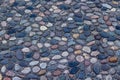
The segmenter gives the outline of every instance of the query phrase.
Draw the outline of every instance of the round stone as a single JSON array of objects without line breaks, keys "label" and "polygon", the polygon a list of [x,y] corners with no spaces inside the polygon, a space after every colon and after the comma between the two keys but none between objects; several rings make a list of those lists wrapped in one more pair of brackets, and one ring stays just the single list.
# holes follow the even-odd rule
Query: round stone
[{"label": "round stone", "polygon": [[66,57],[70,54],[66,51],[64,51],[63,53],[62,51],[62,56],[65,57]]},{"label": "round stone", "polygon": [[81,49],[85,52],[90,53],[91,51],[90,47],[86,46],[85,46]]},{"label": "round stone", "polygon": [[90,62],[94,64],[95,63],[97,62],[97,58],[92,58],[91,57]]},{"label": "round stone", "polygon": [[36,73],[40,71],[40,68],[37,66],[36,66],[32,68],[32,70],[35,74]]},{"label": "round stone", "polygon": [[40,48],[44,47],[43,46],[43,44],[41,43],[37,43],[37,46]]},{"label": "round stone", "polygon": [[47,30],[47,27],[46,26],[42,26],[41,25],[40,30],[43,31]]},{"label": "round stone", "polygon": [[47,63],[40,63],[40,68],[45,69],[47,67]]},{"label": "round stone", "polygon": [[82,56],[77,56],[76,59],[78,62],[83,62],[84,61],[84,57]]}]

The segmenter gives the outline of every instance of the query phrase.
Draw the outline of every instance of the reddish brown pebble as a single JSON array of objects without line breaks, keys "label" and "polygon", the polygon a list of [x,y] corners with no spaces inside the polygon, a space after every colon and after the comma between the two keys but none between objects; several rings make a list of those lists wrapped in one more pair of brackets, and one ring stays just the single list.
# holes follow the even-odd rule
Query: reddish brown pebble
[{"label": "reddish brown pebble", "polygon": [[111,26],[113,24],[109,21],[108,21],[105,23],[109,26]]},{"label": "reddish brown pebble", "polygon": [[3,80],[11,80],[9,77],[5,77]]},{"label": "reddish brown pebble", "polygon": [[61,71],[59,70],[57,70],[52,73],[54,74],[52,75],[57,76],[61,74]]},{"label": "reddish brown pebble", "polygon": [[105,16],[103,17],[106,22],[109,18],[108,16],[107,16]]},{"label": "reddish brown pebble", "polygon": [[116,57],[111,57],[107,59],[110,61],[108,62],[114,63],[118,61],[118,58]]}]

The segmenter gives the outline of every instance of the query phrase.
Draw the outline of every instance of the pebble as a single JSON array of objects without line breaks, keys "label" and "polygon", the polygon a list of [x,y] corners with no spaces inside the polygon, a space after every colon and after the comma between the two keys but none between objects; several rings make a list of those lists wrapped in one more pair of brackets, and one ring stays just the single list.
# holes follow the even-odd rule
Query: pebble
[{"label": "pebble", "polygon": [[118,58],[116,57],[110,57],[109,60],[109,62],[114,63],[118,61]]},{"label": "pebble", "polygon": [[12,80],[23,80],[21,78],[17,77],[13,77]]},{"label": "pebble", "polygon": [[29,63],[30,66],[34,66],[38,64],[40,62],[38,61],[33,61]]},{"label": "pebble", "polygon": [[97,62],[97,58],[92,58],[91,57],[90,62],[94,64],[95,63]]},{"label": "pebble", "polygon": [[30,49],[26,47],[22,49],[22,52],[30,52]]},{"label": "pebble", "polygon": [[38,66],[34,66],[32,69],[33,72],[36,73],[40,71],[40,68]]},{"label": "pebble", "polygon": [[61,56],[60,55],[56,55],[51,58],[53,59],[61,59]]},{"label": "pebble", "polygon": [[46,72],[46,70],[40,70],[38,74],[40,75],[44,75]]},{"label": "pebble", "polygon": [[70,54],[66,51],[64,51],[63,53],[62,51],[62,56],[65,57],[66,57]]},{"label": "pebble", "polygon": [[92,52],[91,51],[90,47],[85,46],[81,49],[84,51],[88,53]]},{"label": "pebble", "polygon": [[82,51],[81,50],[77,50],[73,53],[77,54],[77,55],[82,53]]},{"label": "pebble", "polygon": [[112,80],[112,76],[111,75],[107,75],[105,79],[108,80]]},{"label": "pebble", "polygon": [[30,72],[31,70],[31,68],[29,67],[25,67],[21,72],[24,74],[26,74]]},{"label": "pebble", "polygon": [[4,79],[3,78],[1,74],[0,75],[0,80]]},{"label": "pebble", "polygon": [[61,74],[61,71],[59,70],[57,70],[52,73],[54,74],[52,75],[57,76]]},{"label": "pebble", "polygon": [[40,63],[40,68],[45,69],[47,67],[47,63]]},{"label": "pebble", "polygon": [[82,56],[77,56],[76,59],[78,62],[83,62],[84,61],[84,57]]},{"label": "pebble", "polygon": [[43,31],[47,30],[47,27],[46,26],[42,26],[41,25],[40,30]]},{"label": "pebble", "polygon": [[112,8],[111,5],[107,4],[102,4],[102,6],[107,8],[110,9]]}]

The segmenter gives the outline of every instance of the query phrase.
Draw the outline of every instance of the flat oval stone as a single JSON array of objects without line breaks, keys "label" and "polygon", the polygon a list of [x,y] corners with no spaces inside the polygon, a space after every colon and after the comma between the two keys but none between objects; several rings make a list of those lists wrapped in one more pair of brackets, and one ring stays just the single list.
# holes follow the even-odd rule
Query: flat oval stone
[{"label": "flat oval stone", "polygon": [[112,57],[108,58],[109,62],[114,63],[115,63],[119,60],[118,59],[117,57]]}]

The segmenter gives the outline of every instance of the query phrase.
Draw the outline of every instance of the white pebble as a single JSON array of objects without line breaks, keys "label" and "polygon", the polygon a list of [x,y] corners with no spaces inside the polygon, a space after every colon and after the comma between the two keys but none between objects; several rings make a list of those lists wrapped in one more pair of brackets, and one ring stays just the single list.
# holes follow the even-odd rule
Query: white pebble
[{"label": "white pebble", "polygon": [[30,52],[30,49],[26,47],[22,49],[22,52]]},{"label": "white pebble", "polygon": [[44,31],[48,29],[47,28],[46,26],[42,26],[41,25],[40,30]]},{"label": "white pebble", "polygon": [[41,43],[37,43],[37,46],[40,48],[44,47],[43,46],[43,44]]},{"label": "white pebble", "polygon": [[82,50],[88,53],[92,52],[91,51],[90,47],[86,46],[84,46]]},{"label": "white pebble", "polygon": [[65,50],[62,54],[63,57],[65,57],[69,55],[70,54],[66,51]]},{"label": "white pebble", "polygon": [[6,66],[2,66],[1,71],[3,74],[6,70]]},{"label": "white pebble", "polygon": [[95,63],[97,62],[97,58],[92,58],[91,57],[90,62],[94,64]]}]

